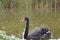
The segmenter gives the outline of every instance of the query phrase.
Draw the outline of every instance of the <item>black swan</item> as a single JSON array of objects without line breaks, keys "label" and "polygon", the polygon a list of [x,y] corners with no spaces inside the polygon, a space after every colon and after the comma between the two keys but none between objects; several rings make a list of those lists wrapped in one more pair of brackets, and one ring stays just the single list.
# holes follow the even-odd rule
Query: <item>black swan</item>
[{"label": "black swan", "polygon": [[49,29],[47,28],[36,28],[32,33],[28,34],[29,28],[29,18],[28,17],[24,17],[22,21],[26,21],[26,26],[24,34],[24,38],[28,40],[32,40],[30,39],[35,40],[40,40],[41,38],[50,37],[51,35],[51,33]]}]

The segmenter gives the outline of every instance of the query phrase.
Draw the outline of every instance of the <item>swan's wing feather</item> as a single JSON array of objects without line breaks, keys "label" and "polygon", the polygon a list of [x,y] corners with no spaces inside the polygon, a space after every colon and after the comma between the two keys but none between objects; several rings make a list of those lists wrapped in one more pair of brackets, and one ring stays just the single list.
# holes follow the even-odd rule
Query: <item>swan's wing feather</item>
[{"label": "swan's wing feather", "polygon": [[[46,30],[50,31],[48,30],[50,29],[42,28],[35,28],[37,29],[33,29],[35,30],[31,32],[28,36],[28,38],[41,38],[45,35],[43,34],[49,35],[51,33],[46,34],[45,32],[48,32]],[[43,29],[43,30],[42,31],[42,29]]]},{"label": "swan's wing feather", "polygon": [[31,38],[39,38],[43,35],[41,35],[41,30],[42,29],[38,28],[36,29],[29,34],[28,37]]}]

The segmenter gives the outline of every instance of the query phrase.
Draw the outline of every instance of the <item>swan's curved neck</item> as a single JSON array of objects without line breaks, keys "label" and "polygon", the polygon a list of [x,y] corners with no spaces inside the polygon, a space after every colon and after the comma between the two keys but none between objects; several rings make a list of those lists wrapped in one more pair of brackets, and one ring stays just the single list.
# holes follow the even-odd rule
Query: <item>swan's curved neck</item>
[{"label": "swan's curved neck", "polygon": [[26,40],[28,36],[29,26],[29,19],[27,19],[26,22],[26,27],[24,37]]}]

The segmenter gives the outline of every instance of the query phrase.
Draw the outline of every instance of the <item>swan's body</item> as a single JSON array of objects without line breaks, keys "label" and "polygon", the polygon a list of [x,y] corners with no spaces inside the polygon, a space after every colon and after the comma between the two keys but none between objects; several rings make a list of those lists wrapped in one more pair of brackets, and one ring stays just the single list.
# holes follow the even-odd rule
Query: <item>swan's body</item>
[{"label": "swan's body", "polygon": [[47,35],[47,37],[51,35],[51,33],[48,28],[38,28],[34,30],[34,31],[29,34],[28,35],[29,27],[29,19],[30,18],[26,17],[24,19],[26,22],[26,30],[25,28],[24,38],[28,40],[29,39],[30,40],[30,39],[34,40],[38,39],[36,40],[40,40],[41,38],[45,38]]}]

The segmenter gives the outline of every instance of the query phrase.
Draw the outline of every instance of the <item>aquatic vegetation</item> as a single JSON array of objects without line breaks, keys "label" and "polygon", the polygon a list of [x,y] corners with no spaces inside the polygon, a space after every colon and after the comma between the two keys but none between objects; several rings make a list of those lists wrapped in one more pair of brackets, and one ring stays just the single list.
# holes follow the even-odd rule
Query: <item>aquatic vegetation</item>
[{"label": "aquatic vegetation", "polygon": [[0,30],[0,40],[21,40],[21,39],[12,34],[11,35],[7,35],[5,31]]}]

